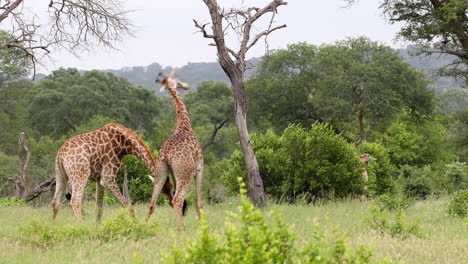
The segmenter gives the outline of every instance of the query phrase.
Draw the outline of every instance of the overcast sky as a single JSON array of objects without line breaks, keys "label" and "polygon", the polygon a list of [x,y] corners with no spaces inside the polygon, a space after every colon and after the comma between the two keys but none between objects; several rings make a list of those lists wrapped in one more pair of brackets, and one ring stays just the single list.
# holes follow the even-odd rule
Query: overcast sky
[{"label": "overcast sky", "polygon": [[[202,0],[128,0],[125,5],[130,9],[135,10],[128,16],[138,28],[134,38],[128,38],[118,45],[121,51],[109,50],[99,50],[95,53],[83,54],[78,59],[64,51],[53,51],[54,63],[47,64],[47,69],[41,68],[39,72],[49,72],[60,67],[73,67],[84,70],[97,69],[115,69],[127,66],[145,66],[157,61],[164,66],[182,66],[189,62],[210,62],[216,60],[216,52],[214,47],[208,46],[209,40],[202,37],[193,26],[193,18],[201,22],[209,22],[208,10]],[[286,24],[287,28],[275,31],[268,37],[269,49],[286,48],[287,44],[303,41],[313,44],[331,43],[350,37],[365,35],[372,39],[394,47],[398,47],[402,45],[393,41],[396,33],[399,29],[398,25],[389,25],[378,6],[379,0],[361,0],[355,5],[348,9],[343,8],[345,4],[343,0],[289,0],[288,5],[279,7],[276,18],[277,24]],[[227,8],[241,5],[263,7],[269,0],[223,0],[219,3]],[[247,54],[247,58],[263,56],[265,50],[263,40]],[[35,10],[44,10],[44,0],[38,1],[34,0],[28,4]],[[256,29],[260,31],[264,28],[260,24]]]}]

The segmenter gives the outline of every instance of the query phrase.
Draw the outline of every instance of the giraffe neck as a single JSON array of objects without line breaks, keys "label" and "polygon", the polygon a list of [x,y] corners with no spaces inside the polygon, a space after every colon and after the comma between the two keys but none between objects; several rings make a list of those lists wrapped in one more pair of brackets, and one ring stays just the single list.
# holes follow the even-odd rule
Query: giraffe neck
[{"label": "giraffe neck", "polygon": [[106,126],[108,126],[113,132],[109,132],[114,134],[110,143],[115,147],[120,147],[120,153],[123,157],[123,155],[131,154],[137,156],[141,160],[142,160],[146,167],[153,171],[156,165],[155,161],[151,153],[148,148],[139,137],[129,129],[119,125],[114,124],[110,124]]},{"label": "giraffe neck", "polygon": [[176,108],[177,118],[176,124],[173,131],[173,134],[175,134],[182,131],[193,131],[191,125],[187,109],[181,97],[176,89],[168,89],[172,97],[175,108]]}]

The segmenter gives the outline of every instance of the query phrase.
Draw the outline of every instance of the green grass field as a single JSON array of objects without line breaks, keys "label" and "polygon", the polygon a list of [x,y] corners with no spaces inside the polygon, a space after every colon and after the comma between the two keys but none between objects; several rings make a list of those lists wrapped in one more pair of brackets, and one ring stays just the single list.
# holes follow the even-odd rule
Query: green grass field
[{"label": "green grass field", "polygon": [[[346,236],[346,240],[350,247],[356,247],[360,244],[371,245],[376,259],[385,258],[394,262],[415,263],[465,263],[468,255],[468,231],[466,219],[450,217],[445,211],[447,201],[443,199],[417,202],[406,211],[406,221],[410,223],[420,220],[421,233],[419,237],[410,235],[407,239],[378,233],[367,226],[364,219],[369,217],[369,204],[350,201],[320,205],[291,206],[287,205],[271,205],[264,210],[266,218],[269,211],[276,210],[282,215],[283,221],[291,225],[297,236],[297,244],[308,243],[315,223],[329,231],[338,227],[339,233]],[[199,225],[194,208],[190,206],[186,219],[186,232],[179,232],[172,208],[166,206],[158,207],[151,220],[157,222],[158,228],[156,236],[137,240],[123,237],[106,241],[96,239],[81,239],[73,241],[64,240],[43,246],[38,246],[19,238],[20,227],[28,225],[33,219],[43,221],[57,227],[78,225],[68,205],[63,205],[55,222],[51,221],[51,207],[9,206],[0,206],[0,263],[32,263],[36,264],[43,263],[49,264],[56,263],[164,263],[164,256],[175,247],[181,247],[196,236]],[[216,232],[222,232],[229,211],[235,211],[240,202],[237,198],[222,204],[205,206],[205,212],[210,227]],[[90,230],[97,228],[94,204],[89,203],[84,206],[86,225]],[[103,218],[114,217],[123,209],[106,206]],[[146,212],[146,205],[136,205],[137,219],[144,219]]]}]

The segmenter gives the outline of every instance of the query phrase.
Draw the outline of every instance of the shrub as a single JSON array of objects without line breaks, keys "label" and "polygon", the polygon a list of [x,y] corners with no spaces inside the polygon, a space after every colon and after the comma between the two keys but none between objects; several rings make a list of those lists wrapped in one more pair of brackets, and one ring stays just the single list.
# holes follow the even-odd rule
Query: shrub
[{"label": "shrub", "polygon": [[377,203],[373,202],[369,210],[370,214],[370,217],[364,219],[364,222],[372,229],[383,235],[384,234],[388,234],[394,237],[399,237],[404,239],[412,235],[419,237],[421,236],[421,229],[419,224],[420,220],[415,223],[407,223],[405,219],[404,209],[399,209],[392,211],[388,210],[390,209],[380,207]]},{"label": "shrub", "polygon": [[202,263],[206,264],[253,263],[365,263],[371,263],[372,250],[363,247],[353,250],[348,249],[342,236],[327,236],[318,225],[315,225],[313,236],[314,240],[301,249],[295,244],[295,233],[281,220],[279,215],[274,214],[272,223],[267,223],[260,210],[255,208],[245,197],[245,185],[241,185],[241,204],[236,212],[231,214],[225,226],[225,230],[222,237],[210,231],[205,216],[202,220],[198,238],[191,243],[184,249],[176,248],[166,256],[166,263]]},{"label": "shrub", "polygon": [[450,184],[450,189],[453,191],[462,190],[468,188],[468,166],[463,162],[456,162],[454,163],[445,165],[447,169],[445,173],[445,177],[449,180]]},{"label": "shrub", "polygon": [[4,198],[0,197],[0,206],[23,206],[25,205],[25,201],[21,199],[19,199],[15,197],[8,198]]},{"label": "shrub", "polygon": [[24,226],[20,226],[18,240],[41,247],[47,247],[59,243],[72,243],[78,240],[95,239],[106,242],[118,239],[125,238],[136,240],[155,236],[158,232],[158,226],[156,222],[146,222],[133,218],[126,209],[122,209],[122,211],[114,217],[105,219],[103,223],[97,227],[93,225],[80,224],[59,226],[53,225],[49,222],[34,219]]},{"label": "shrub", "polygon": [[[309,202],[314,198],[342,197],[362,193],[363,185],[361,170],[361,165],[357,158],[357,153],[354,146],[348,143],[340,136],[335,134],[327,124],[316,123],[308,130],[298,125],[291,125],[285,129],[281,137],[270,130],[263,134],[253,134],[252,139],[261,174],[264,180],[265,191],[271,198],[294,203],[299,197],[310,197]],[[225,185],[232,190],[237,189],[237,183],[232,180],[240,176],[246,178],[246,171],[242,152],[236,150],[231,157],[231,164],[224,173]]]},{"label": "shrub", "polygon": [[417,167],[413,166],[405,165],[400,168],[400,175],[398,181],[402,192],[408,197],[413,197],[419,199],[425,199],[433,193],[434,186],[434,182],[432,178],[433,173],[431,166],[426,166],[422,168]]},{"label": "shrub", "polygon": [[468,208],[468,189],[464,189],[466,190],[461,190],[453,194],[448,205],[448,213],[451,215],[461,217],[465,217],[467,216]]},{"label": "shrub", "polygon": [[390,210],[388,211],[402,210],[406,209],[411,206],[413,200],[404,196],[400,195],[391,196],[387,194],[384,194],[379,196],[374,200],[374,204],[381,210]]}]

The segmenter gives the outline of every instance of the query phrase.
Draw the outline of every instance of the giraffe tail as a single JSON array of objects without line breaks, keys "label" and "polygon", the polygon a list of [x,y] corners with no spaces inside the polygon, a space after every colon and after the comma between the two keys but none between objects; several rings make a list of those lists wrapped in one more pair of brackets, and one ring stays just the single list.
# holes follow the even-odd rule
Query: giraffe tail
[{"label": "giraffe tail", "polygon": [[71,190],[69,190],[68,181],[66,173],[62,163],[60,159],[56,159],[56,172],[59,174],[56,174],[56,177],[61,177],[67,181],[66,187],[67,191],[66,195],[65,196],[68,201],[70,201],[72,196],[71,194]]},{"label": "giraffe tail", "polygon": [[184,200],[183,207],[183,216],[187,215],[186,214],[187,208],[187,202],[188,201]]}]

